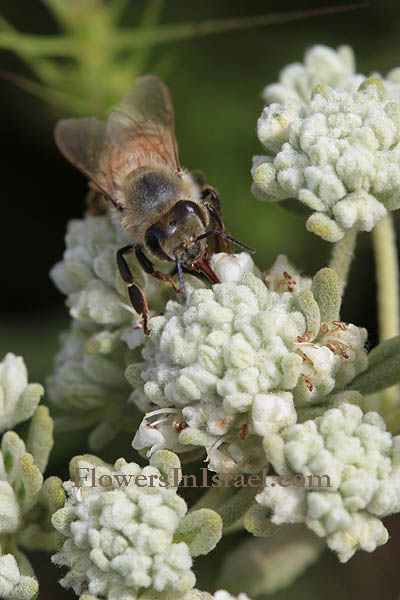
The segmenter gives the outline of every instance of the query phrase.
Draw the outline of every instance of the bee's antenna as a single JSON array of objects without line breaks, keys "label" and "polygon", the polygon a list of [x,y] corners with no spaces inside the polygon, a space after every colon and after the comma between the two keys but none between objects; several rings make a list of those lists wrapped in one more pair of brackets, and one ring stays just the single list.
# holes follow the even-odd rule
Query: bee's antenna
[{"label": "bee's antenna", "polygon": [[254,248],[250,247],[242,242],[231,236],[224,231],[219,229],[215,229],[206,232],[197,237],[196,241],[210,237],[212,235],[217,235],[244,249],[251,253],[255,253],[256,251]]},{"label": "bee's antenna", "polygon": [[180,291],[181,291],[184,302],[186,302],[187,297],[183,275],[182,265],[179,259],[176,256],[176,263],[180,285]]}]

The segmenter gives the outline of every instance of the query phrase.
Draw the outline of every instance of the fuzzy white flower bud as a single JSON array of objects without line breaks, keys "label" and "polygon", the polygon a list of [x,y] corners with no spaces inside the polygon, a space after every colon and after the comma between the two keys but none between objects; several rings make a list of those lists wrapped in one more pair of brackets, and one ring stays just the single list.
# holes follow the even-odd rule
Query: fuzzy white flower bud
[{"label": "fuzzy white flower bud", "polygon": [[240,593],[239,596],[233,596],[228,592],[224,590],[220,590],[216,591],[214,595],[208,594],[210,593],[200,591],[196,589],[192,589],[185,597],[184,600],[250,600],[248,596],[244,593]]},{"label": "fuzzy white flower bud", "polygon": [[[325,84],[340,90],[352,93],[356,91],[366,76],[356,73],[354,50],[349,46],[343,45],[335,49],[323,45],[317,44],[305,51],[303,64],[298,62],[290,64],[283,68],[279,75],[279,82],[267,85],[262,93],[265,104],[282,103],[289,98],[293,98],[305,103],[309,102],[314,87],[319,84]],[[394,69],[384,78],[379,74],[374,73],[370,75],[379,77],[390,91],[395,93],[400,91],[398,69]]]},{"label": "fuzzy white flower bud", "polygon": [[247,595],[243,593],[239,594],[239,596],[235,597],[231,595],[231,594],[224,590],[220,590],[214,593],[213,600],[250,600]]},{"label": "fuzzy white flower bud", "polygon": [[213,270],[221,282],[230,282],[239,283],[242,281],[244,273],[249,272],[259,274],[258,270],[249,254],[245,252],[238,254],[233,254],[219,253],[211,255],[210,265]]},{"label": "fuzzy white flower bud", "polygon": [[295,423],[297,419],[296,412],[293,402],[293,398],[291,394],[287,392],[279,392],[281,393],[258,394],[255,396],[252,407],[251,422],[251,430],[258,435],[264,436],[270,433],[276,433],[288,426]]}]

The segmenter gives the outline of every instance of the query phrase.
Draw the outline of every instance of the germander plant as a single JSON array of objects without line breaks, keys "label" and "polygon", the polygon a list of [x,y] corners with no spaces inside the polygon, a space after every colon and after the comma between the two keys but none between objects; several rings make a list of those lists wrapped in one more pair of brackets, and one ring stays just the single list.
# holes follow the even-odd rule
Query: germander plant
[{"label": "germander plant", "polygon": [[[70,461],[70,481],[43,477],[53,443],[53,422],[46,407],[38,404],[45,390],[38,384],[29,384],[24,361],[10,353],[0,362],[0,428],[3,433],[0,455],[0,598],[30,600],[38,596],[38,582],[24,552],[44,549],[64,572],[59,582],[82,600],[247,600],[286,586],[319,557],[325,544],[345,563],[359,550],[372,552],[389,538],[381,518],[400,511],[400,347],[397,250],[391,212],[400,206],[400,77],[396,68],[386,76],[356,74],[352,49],[313,46],[301,62],[284,68],[277,83],[266,86],[263,95],[266,105],[256,127],[265,154],[254,157],[252,192],[258,200],[281,202],[290,210],[300,201],[307,229],[332,244],[331,261],[311,277],[281,254],[268,265],[259,265],[246,253],[211,253],[210,264],[220,283],[185,272],[186,300],[142,271],[134,258],[129,266],[146,295],[151,312],[149,337],[145,337],[115,265],[115,254],[124,238],[108,212],[69,222],[63,259],[50,272],[55,285],[64,293],[71,318],[70,329],[63,333],[53,372],[47,382],[47,396],[55,412],[55,431],[88,428],[90,447],[98,453],[122,431],[129,432],[138,455],[134,463],[121,458],[111,465],[95,455],[77,455]],[[376,260],[381,342],[368,352],[368,332],[359,324],[348,323],[340,310],[359,231],[371,231]],[[249,536],[225,560],[214,595],[196,588],[196,557],[211,553],[223,536],[243,529]],[[189,506],[181,496],[182,465],[196,476],[200,464],[211,487]],[[62,2],[49,2],[67,28],[76,23]],[[30,419],[25,440],[12,430],[19,422]],[[67,109],[79,114],[78,106],[71,87]],[[48,63],[41,62],[42,76],[52,73]],[[272,559],[260,570],[260,560],[269,555]],[[275,564],[272,548],[282,549]]]}]

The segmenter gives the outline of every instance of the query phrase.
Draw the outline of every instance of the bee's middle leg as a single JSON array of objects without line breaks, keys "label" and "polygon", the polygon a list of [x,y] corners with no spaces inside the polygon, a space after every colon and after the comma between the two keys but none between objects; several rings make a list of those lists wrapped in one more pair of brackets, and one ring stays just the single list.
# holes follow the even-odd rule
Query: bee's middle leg
[{"label": "bee's middle leg", "polygon": [[149,313],[147,302],[143,292],[140,287],[135,284],[131,271],[124,257],[125,254],[133,250],[133,245],[128,245],[116,251],[117,265],[121,276],[127,287],[131,303],[136,312],[141,316],[145,335],[150,335],[150,331],[148,329],[147,324]]},{"label": "bee's middle leg", "polygon": [[176,293],[180,293],[180,289],[176,285],[171,275],[162,272],[154,269],[154,265],[147,257],[144,253],[141,246],[137,245],[139,246],[135,246],[135,253],[139,263],[141,265],[145,272],[157,279],[171,286]]}]

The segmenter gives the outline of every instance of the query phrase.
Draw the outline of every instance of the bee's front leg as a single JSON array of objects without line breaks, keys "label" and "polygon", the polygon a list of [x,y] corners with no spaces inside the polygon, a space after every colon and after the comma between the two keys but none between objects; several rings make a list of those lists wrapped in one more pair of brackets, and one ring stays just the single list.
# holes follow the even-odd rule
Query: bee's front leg
[{"label": "bee's front leg", "polygon": [[180,289],[176,286],[174,281],[171,275],[162,272],[154,269],[154,265],[147,257],[144,253],[141,246],[139,245],[135,247],[135,253],[139,263],[141,265],[145,272],[149,274],[155,278],[162,281],[167,284],[171,286],[176,293],[180,293]]},{"label": "bee's front leg", "polygon": [[146,299],[140,287],[135,284],[131,271],[124,257],[125,254],[133,250],[133,245],[127,245],[117,251],[117,256],[116,254],[118,268],[121,276],[128,288],[128,291],[131,303],[136,312],[141,316],[143,325],[144,334],[147,336],[151,335],[147,325],[149,311]]},{"label": "bee's front leg", "polygon": [[[204,203],[204,207],[209,213],[215,229],[222,232],[225,230],[223,221],[222,219],[220,203],[219,197],[215,189],[210,186],[202,188],[201,197],[204,201],[209,196],[209,201]],[[215,235],[213,239],[214,252],[221,252],[230,253],[229,244],[223,237]]]}]

